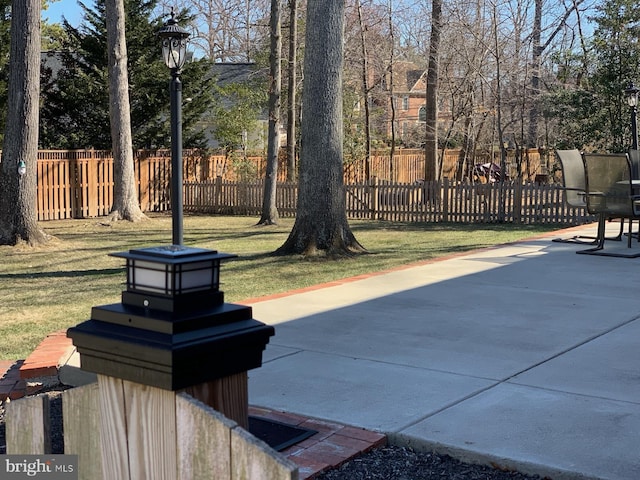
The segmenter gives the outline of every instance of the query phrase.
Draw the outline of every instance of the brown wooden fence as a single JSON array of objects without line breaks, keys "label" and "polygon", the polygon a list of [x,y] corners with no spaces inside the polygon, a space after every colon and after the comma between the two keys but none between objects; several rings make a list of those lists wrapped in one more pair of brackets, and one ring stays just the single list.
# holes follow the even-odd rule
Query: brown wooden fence
[{"label": "brown wooden fence", "polygon": [[[367,184],[346,185],[346,210],[349,218],[413,222],[438,222],[483,223],[506,222],[534,224],[578,225],[595,220],[583,209],[569,208],[564,199],[564,192],[560,186],[533,183],[521,184],[475,184],[445,181],[441,182],[404,184],[377,181]],[[263,182],[229,182],[219,178],[213,181],[199,182],[186,182],[184,192],[184,207],[187,212],[199,213],[253,215],[261,215]],[[281,217],[292,217],[296,213],[297,183],[279,183],[276,190],[276,204]]]},{"label": "brown wooden fence", "polygon": [[[579,224],[590,219],[585,212],[566,208],[561,190],[555,185],[511,182],[500,184],[473,183],[467,178],[463,181],[445,180],[440,183],[426,184],[420,180],[424,165],[422,150],[399,150],[393,161],[393,169],[387,153],[379,152],[371,158],[369,174],[374,175],[372,182],[358,181],[364,170],[364,163],[345,166],[347,211],[350,217],[413,221],[493,222],[498,221],[537,223]],[[39,151],[37,202],[39,220],[97,217],[107,215],[113,203],[113,161],[109,152],[103,151]],[[187,150],[184,154],[185,211],[259,215],[262,203],[262,183],[259,179],[264,175],[265,163],[262,157],[249,157],[239,160],[221,155],[204,155],[200,152]],[[138,151],[135,156],[135,166],[140,204],[144,212],[170,211],[170,151]],[[297,186],[283,181],[287,172],[280,168],[277,204],[281,217],[293,216],[296,210]],[[454,173],[459,166],[460,152],[452,151],[445,156],[444,172]],[[542,172],[538,156],[536,161],[528,161],[529,172]],[[393,182],[389,180],[390,173],[402,178]]]}]

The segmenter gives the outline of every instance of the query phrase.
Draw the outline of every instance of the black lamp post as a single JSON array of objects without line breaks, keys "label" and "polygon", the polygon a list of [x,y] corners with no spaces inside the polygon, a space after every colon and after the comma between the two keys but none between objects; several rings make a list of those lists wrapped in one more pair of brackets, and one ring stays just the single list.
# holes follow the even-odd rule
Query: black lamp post
[{"label": "black lamp post", "polygon": [[637,150],[638,148],[638,140],[637,117],[637,113],[638,95],[640,92],[640,90],[631,82],[624,92],[630,109],[631,119],[632,143],[632,149]]},{"label": "black lamp post", "polygon": [[183,245],[183,231],[182,166],[182,84],[180,78],[181,70],[185,62],[187,53],[186,49],[189,33],[178,25],[172,8],[170,18],[157,34],[162,43],[162,53],[165,64],[171,70],[170,99],[171,121],[171,149],[172,183],[171,205],[172,211],[172,245]]},{"label": "black lamp post", "polygon": [[171,18],[158,34],[162,41],[164,59],[172,74],[171,88],[173,245],[137,249],[111,254],[126,260],[127,279],[120,303],[92,307],[90,319],[66,331],[80,354],[82,370],[173,391],[189,388],[192,395],[219,410],[248,430],[248,398],[247,371],[261,366],[263,351],[275,329],[252,318],[252,307],[225,303],[220,286],[220,263],[236,255],[182,245],[182,159],[181,136],[181,87],[179,74],[185,60],[187,33],[177,25],[172,11]]}]

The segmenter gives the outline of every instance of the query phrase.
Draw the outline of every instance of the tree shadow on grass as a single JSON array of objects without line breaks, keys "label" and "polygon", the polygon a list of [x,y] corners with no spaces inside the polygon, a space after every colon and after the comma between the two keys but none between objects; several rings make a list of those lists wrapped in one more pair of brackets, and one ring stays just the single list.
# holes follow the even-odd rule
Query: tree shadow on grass
[{"label": "tree shadow on grass", "polygon": [[60,271],[27,273],[5,274],[0,274],[0,279],[30,279],[38,277],[39,278],[62,278],[87,277],[103,276],[116,274],[121,275],[125,272],[125,267],[120,268],[102,269],[80,270]]}]

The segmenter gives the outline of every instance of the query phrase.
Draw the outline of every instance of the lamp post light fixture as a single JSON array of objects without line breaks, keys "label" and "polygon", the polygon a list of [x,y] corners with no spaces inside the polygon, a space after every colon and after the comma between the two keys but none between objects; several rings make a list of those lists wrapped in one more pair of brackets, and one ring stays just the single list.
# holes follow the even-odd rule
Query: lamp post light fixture
[{"label": "lamp post light fixture", "polygon": [[189,389],[189,394],[220,411],[248,430],[248,390],[247,371],[261,366],[263,352],[275,329],[252,318],[252,307],[226,303],[220,287],[220,263],[236,255],[182,245],[182,194],[181,87],[179,75],[186,56],[186,41],[189,34],[178,26],[172,10],[171,18],[157,34],[162,40],[164,60],[171,72],[172,176],[172,194],[173,245],[142,248],[110,254],[126,260],[126,290],[122,292],[121,302],[92,307],[90,319],[68,329],[67,334],[79,352],[82,370],[98,374],[99,389],[106,384],[105,376],[171,391]]},{"label": "lamp post light fixture", "polygon": [[162,53],[165,64],[171,71],[170,95],[171,127],[171,154],[172,176],[171,200],[172,216],[172,244],[177,245],[183,245],[183,222],[182,147],[182,84],[180,78],[181,69],[184,65],[187,54],[187,42],[190,34],[186,30],[179,26],[172,7],[171,17],[157,33],[162,45]]},{"label": "lamp post light fixture", "polygon": [[631,149],[638,150],[638,140],[637,117],[637,113],[638,97],[640,90],[631,82],[624,92],[630,109],[631,119],[632,145]]}]

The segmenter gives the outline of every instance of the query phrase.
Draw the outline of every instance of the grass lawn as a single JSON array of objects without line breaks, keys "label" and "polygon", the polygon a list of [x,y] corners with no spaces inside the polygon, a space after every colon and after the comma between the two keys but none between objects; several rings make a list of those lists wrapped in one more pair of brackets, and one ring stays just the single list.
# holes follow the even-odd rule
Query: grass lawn
[{"label": "grass lawn", "polygon": [[[106,224],[100,219],[67,220],[42,222],[44,230],[55,237],[51,242],[38,248],[0,246],[0,339],[0,360],[24,359],[46,335],[74,325],[89,318],[92,306],[119,302],[125,279],[123,259],[111,257],[111,253],[137,248],[171,244],[171,216],[157,215],[142,223],[121,222]],[[279,226],[255,227],[258,217],[188,216],[184,219],[184,244],[236,254],[238,258],[224,262],[221,271],[221,286],[227,302],[240,302],[246,299],[282,292],[370,272],[379,271],[423,260],[530,237],[557,228],[549,226],[417,224],[370,221],[350,221],[352,229],[369,254],[339,260],[307,259],[300,257],[274,257],[269,254],[284,243],[293,225],[293,219],[283,219]]]}]

